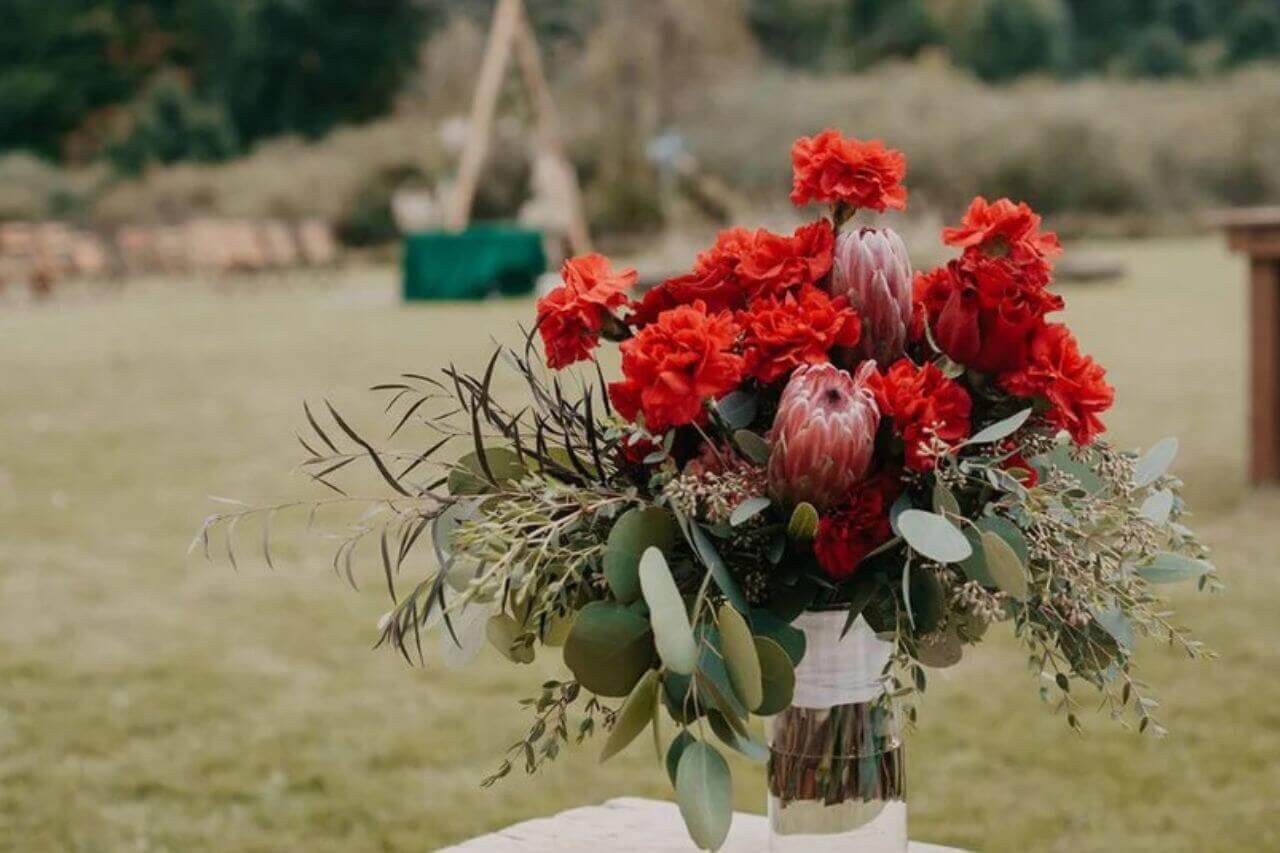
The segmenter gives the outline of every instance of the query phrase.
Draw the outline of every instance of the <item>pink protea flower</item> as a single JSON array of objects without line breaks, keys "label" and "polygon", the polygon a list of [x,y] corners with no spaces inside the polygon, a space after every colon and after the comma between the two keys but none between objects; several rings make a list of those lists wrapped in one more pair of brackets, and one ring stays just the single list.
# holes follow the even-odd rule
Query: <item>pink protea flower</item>
[{"label": "pink protea flower", "polygon": [[769,487],[772,496],[786,505],[806,501],[821,509],[836,505],[846,499],[853,486],[865,476],[870,465],[880,414],[866,379],[875,372],[875,362],[866,361],[854,376],[830,363],[802,366],[795,371],[783,392],[770,436],[772,448],[768,466]]},{"label": "pink protea flower", "polygon": [[912,317],[912,271],[906,248],[901,238],[891,229],[866,227],[842,232],[837,239],[831,285],[832,296],[843,296],[862,318],[862,337],[851,353],[857,359],[874,359],[883,364],[891,364],[902,356]]}]

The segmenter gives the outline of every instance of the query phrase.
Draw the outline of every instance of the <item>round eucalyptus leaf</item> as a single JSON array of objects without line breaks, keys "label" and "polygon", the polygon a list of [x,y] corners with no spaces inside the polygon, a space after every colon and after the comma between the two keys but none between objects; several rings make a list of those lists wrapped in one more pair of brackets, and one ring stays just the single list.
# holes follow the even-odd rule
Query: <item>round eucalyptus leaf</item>
[{"label": "round eucalyptus leaf", "polygon": [[980,444],[996,442],[1014,433],[1025,423],[1032,413],[1033,409],[1029,407],[1013,415],[986,427],[975,434],[964,443],[969,444]]},{"label": "round eucalyptus leaf", "polygon": [[582,609],[574,620],[564,647],[564,661],[585,690],[606,697],[626,697],[653,662],[654,645],[649,623],[644,617],[619,604],[608,602],[592,602]]},{"label": "round eucalyptus leaf", "polygon": [[791,660],[781,646],[772,640],[765,637],[756,636],[754,639],[762,673],[763,701],[754,711],[761,716],[770,716],[781,712],[790,705],[794,694],[795,682],[795,671]]},{"label": "round eucalyptus leaf", "polygon": [[717,850],[722,846],[728,834],[732,818],[732,788],[729,768],[724,758],[710,744],[696,740],[683,749],[677,768],[675,791],[677,804],[693,841],[700,849]]},{"label": "round eucalyptus leaf", "polygon": [[717,738],[726,745],[753,761],[763,763],[768,760],[770,753],[769,748],[746,732],[734,727],[720,712],[712,710],[708,715],[708,721]]},{"label": "round eucalyptus leaf", "polygon": [[751,630],[746,621],[736,609],[726,603],[720,606],[718,622],[725,661],[734,691],[749,711],[756,709],[763,700],[763,691],[761,669]]},{"label": "round eucalyptus leaf", "polygon": [[962,561],[972,553],[970,543],[959,529],[945,518],[934,513],[916,509],[906,509],[898,516],[898,527],[902,536],[913,550],[928,558],[941,563],[953,563]]},{"label": "round eucalyptus leaf", "polygon": [[684,601],[677,587],[661,550],[650,546],[640,559],[639,578],[644,599],[650,610],[650,618],[658,653],[668,669],[682,675],[692,674],[698,662],[698,648],[694,638]]},{"label": "round eucalyptus leaf", "polygon": [[748,427],[755,418],[758,407],[758,400],[755,394],[740,390],[735,390],[717,400],[715,405],[718,413],[730,430],[735,430]]},{"label": "round eucalyptus leaf", "polygon": [[600,758],[601,764],[625,748],[648,726],[652,719],[659,686],[659,678],[657,670],[649,670],[634,687],[619,711],[613,728],[610,732]]},{"label": "round eucalyptus leaf", "polygon": [[653,506],[630,509],[619,517],[611,529],[607,540],[603,566],[605,577],[611,591],[620,602],[629,603],[638,599],[641,594],[638,572],[641,555],[651,546],[666,552],[671,551],[675,543],[676,529],[674,517],[664,508]]},{"label": "round eucalyptus leaf", "polygon": [[1150,583],[1175,583],[1197,578],[1212,570],[1213,566],[1206,561],[1170,552],[1160,552],[1149,564],[1136,567],[1136,573]]},{"label": "round eucalyptus leaf", "polygon": [[958,516],[961,514],[959,504],[953,493],[942,481],[938,479],[934,486],[932,497],[933,508],[936,513],[941,515],[945,513]]},{"label": "round eucalyptus leaf", "polygon": [[[448,476],[448,489],[451,495],[472,495],[483,494],[494,487],[489,480],[477,451],[472,451],[458,459]],[[485,448],[484,460],[493,476],[499,484],[520,479],[525,473],[519,457],[513,450],[503,447]]]},{"label": "round eucalyptus leaf", "polygon": [[768,462],[771,451],[769,442],[758,434],[746,429],[739,429],[734,432],[733,437],[738,447],[749,460],[762,465]]},{"label": "round eucalyptus leaf", "polygon": [[769,497],[758,496],[744,500],[735,507],[730,516],[729,522],[732,527],[738,527],[757,515],[771,504]]},{"label": "round eucalyptus leaf", "polygon": [[1179,445],[1177,439],[1170,437],[1160,441],[1148,450],[1138,461],[1135,467],[1134,486],[1142,487],[1150,484],[1166,473],[1176,457]]},{"label": "round eucalyptus leaf", "polygon": [[963,653],[962,642],[954,630],[947,630],[920,639],[917,643],[916,657],[923,664],[932,668],[945,668],[955,665],[961,660]]},{"label": "round eucalyptus leaf", "polygon": [[1025,600],[1028,593],[1028,581],[1025,568],[1015,551],[1002,537],[991,531],[983,531],[981,538],[987,569],[997,587],[1018,600]]},{"label": "round eucalyptus leaf", "polygon": [[1163,525],[1168,521],[1174,505],[1174,494],[1168,490],[1160,490],[1149,495],[1144,501],[1139,510],[1140,514],[1157,525]]},{"label": "round eucalyptus leaf", "polygon": [[751,611],[751,619],[756,635],[766,637],[774,641],[785,650],[794,667],[799,664],[806,650],[806,638],[804,632],[780,618],[771,609],[759,608]]},{"label": "round eucalyptus leaf", "polygon": [[912,569],[908,583],[912,618],[917,634],[927,634],[935,630],[942,620],[945,611],[944,590],[934,571],[917,567]]},{"label": "round eucalyptus leaf", "polygon": [[487,639],[505,658],[516,663],[531,663],[535,657],[532,647],[526,645],[516,646],[515,642],[523,633],[521,627],[513,617],[505,613],[498,613],[487,620],[485,631]]},{"label": "round eucalyptus leaf", "polygon": [[1021,529],[1012,521],[1002,516],[993,515],[980,517],[975,523],[980,530],[994,532],[1009,545],[1024,564],[1029,561],[1029,549]]}]

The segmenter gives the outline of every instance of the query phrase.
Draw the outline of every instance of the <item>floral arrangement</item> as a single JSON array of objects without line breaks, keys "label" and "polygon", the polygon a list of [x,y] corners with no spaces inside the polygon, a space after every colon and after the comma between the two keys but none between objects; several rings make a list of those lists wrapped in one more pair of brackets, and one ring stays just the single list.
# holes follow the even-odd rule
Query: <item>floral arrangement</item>
[{"label": "floral arrangement", "polygon": [[[335,495],[317,502],[235,510],[209,518],[198,540],[223,527],[234,558],[234,526],[250,514],[271,516],[291,507],[360,504],[368,510],[341,534],[332,565],[350,578],[356,553],[376,555],[395,606],[379,624],[380,640],[411,661],[423,661],[423,634],[438,627],[450,658],[466,657],[487,641],[515,665],[543,653],[561,654],[569,674],[538,686],[525,702],[533,722],[485,785],[521,766],[531,774],[569,743],[602,732],[605,760],[650,727],[692,837],[704,849],[722,844],[731,818],[727,748],[764,762],[770,754],[748,721],[788,710],[806,636],[790,624],[804,611],[835,609],[893,643],[881,700],[913,724],[929,669],[953,665],[997,623],[1024,645],[1042,697],[1080,729],[1081,685],[1091,686],[1112,718],[1160,734],[1155,701],[1135,672],[1134,649],[1140,635],[1173,644],[1195,659],[1210,654],[1173,621],[1157,587],[1181,580],[1216,588],[1218,576],[1184,520],[1179,481],[1168,472],[1177,443],[1166,439],[1140,455],[1109,446],[1101,418],[1115,397],[1103,371],[1055,316],[1065,304],[1050,288],[1060,243],[1026,204],[978,198],[941,239],[959,253],[942,267],[913,275],[905,244],[891,229],[855,222],[854,215],[906,208],[903,154],[829,130],[794,143],[794,204],[829,204],[829,214],[786,235],[739,228],[725,230],[688,273],[636,294],[637,275],[594,253],[565,262],[562,285],[537,302],[535,324],[521,348],[499,350],[478,376],[451,368],[382,385],[397,434],[414,422],[436,436],[408,451],[379,450],[329,407],[325,427],[309,408],[304,472]],[[373,466],[386,492],[371,499],[349,494],[338,478],[360,460]],[[609,383],[596,356],[602,341],[619,344],[622,376]],[[504,404],[493,391],[500,370],[527,386],[527,398]],[[410,557],[428,541],[434,566],[410,570]]]}]

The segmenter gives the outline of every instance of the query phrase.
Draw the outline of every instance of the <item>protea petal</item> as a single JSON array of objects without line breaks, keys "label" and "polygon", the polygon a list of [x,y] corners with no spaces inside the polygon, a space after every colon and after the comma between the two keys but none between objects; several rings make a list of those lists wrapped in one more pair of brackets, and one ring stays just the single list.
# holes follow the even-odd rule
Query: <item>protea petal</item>
[{"label": "protea petal", "polygon": [[831,287],[833,295],[846,297],[850,305],[858,311],[862,321],[862,338],[852,353],[858,359],[874,359],[882,363],[891,363],[902,356],[912,316],[912,272],[905,244],[892,229],[861,228],[840,233],[836,246]]},{"label": "protea petal", "polygon": [[829,363],[804,366],[794,372],[782,394],[771,434],[772,448],[768,468],[770,491],[774,498],[787,505],[806,501],[821,509],[840,503],[865,475],[870,465],[880,417],[872,392],[867,388],[867,378],[875,369],[875,362],[863,362],[856,376]]}]

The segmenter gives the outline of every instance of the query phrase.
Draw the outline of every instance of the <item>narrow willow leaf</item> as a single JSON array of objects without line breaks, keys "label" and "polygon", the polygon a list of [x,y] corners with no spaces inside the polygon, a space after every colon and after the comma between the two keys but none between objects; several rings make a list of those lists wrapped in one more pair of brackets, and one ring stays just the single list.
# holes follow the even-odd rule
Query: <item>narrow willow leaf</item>
[{"label": "narrow willow leaf", "polygon": [[720,606],[718,613],[718,621],[725,661],[734,690],[747,709],[754,711],[763,701],[762,675],[758,656],[750,628],[740,613],[727,603]]},{"label": "narrow willow leaf", "polygon": [[600,757],[600,763],[604,762],[622,750],[641,734],[653,719],[659,684],[659,678],[657,670],[649,670],[636,685],[627,698],[619,711],[613,728],[610,732]]},{"label": "narrow willow leaf", "polygon": [[914,509],[906,509],[898,518],[898,527],[902,536],[913,550],[930,559],[943,563],[952,563],[962,561],[970,555],[972,550],[969,542],[957,527],[945,518],[935,513]]},{"label": "narrow willow leaf", "polygon": [[794,509],[788,525],[788,535],[792,540],[805,541],[812,539],[816,534],[819,521],[819,515],[812,504],[805,502],[801,502]]},{"label": "narrow willow leaf", "polygon": [[650,610],[650,618],[659,655],[669,670],[683,675],[691,675],[697,664],[698,651],[684,601],[677,587],[661,550],[650,546],[641,557],[639,571],[640,583],[644,599]]},{"label": "narrow willow leaf", "polygon": [[675,790],[678,806],[693,841],[700,849],[717,850],[722,846],[728,834],[732,818],[731,799],[732,795],[730,770],[723,757],[711,745],[697,741],[688,745],[682,752],[677,769]]},{"label": "narrow willow leaf", "polygon": [[770,455],[770,446],[767,440],[755,433],[745,429],[738,429],[733,434],[734,440],[738,447],[749,460],[762,465],[768,462]]},{"label": "narrow willow leaf", "polygon": [[794,666],[786,652],[773,640],[758,636],[754,638],[762,673],[763,701],[755,710],[761,716],[769,716],[779,713],[790,705],[794,694],[795,680]]},{"label": "narrow willow leaf", "polygon": [[1027,574],[1022,562],[1011,546],[1000,536],[990,531],[983,531],[981,538],[987,571],[999,588],[1017,600],[1025,600],[1028,592]]},{"label": "narrow willow leaf", "polygon": [[1009,417],[988,426],[978,432],[964,443],[969,444],[982,444],[996,442],[1012,434],[1022,427],[1032,413],[1032,408],[1027,408]]},{"label": "narrow willow leaf", "polygon": [[740,526],[767,508],[771,502],[768,497],[759,496],[745,499],[733,509],[729,521],[732,527]]},{"label": "narrow willow leaf", "polygon": [[1137,574],[1151,583],[1175,583],[1195,579],[1213,570],[1212,565],[1206,561],[1170,552],[1160,552],[1149,564],[1136,567]]},{"label": "narrow willow leaf", "polygon": [[1177,455],[1179,444],[1177,439],[1170,437],[1162,440],[1149,449],[1138,461],[1135,467],[1134,482],[1135,487],[1142,487],[1150,484],[1166,473]]}]

